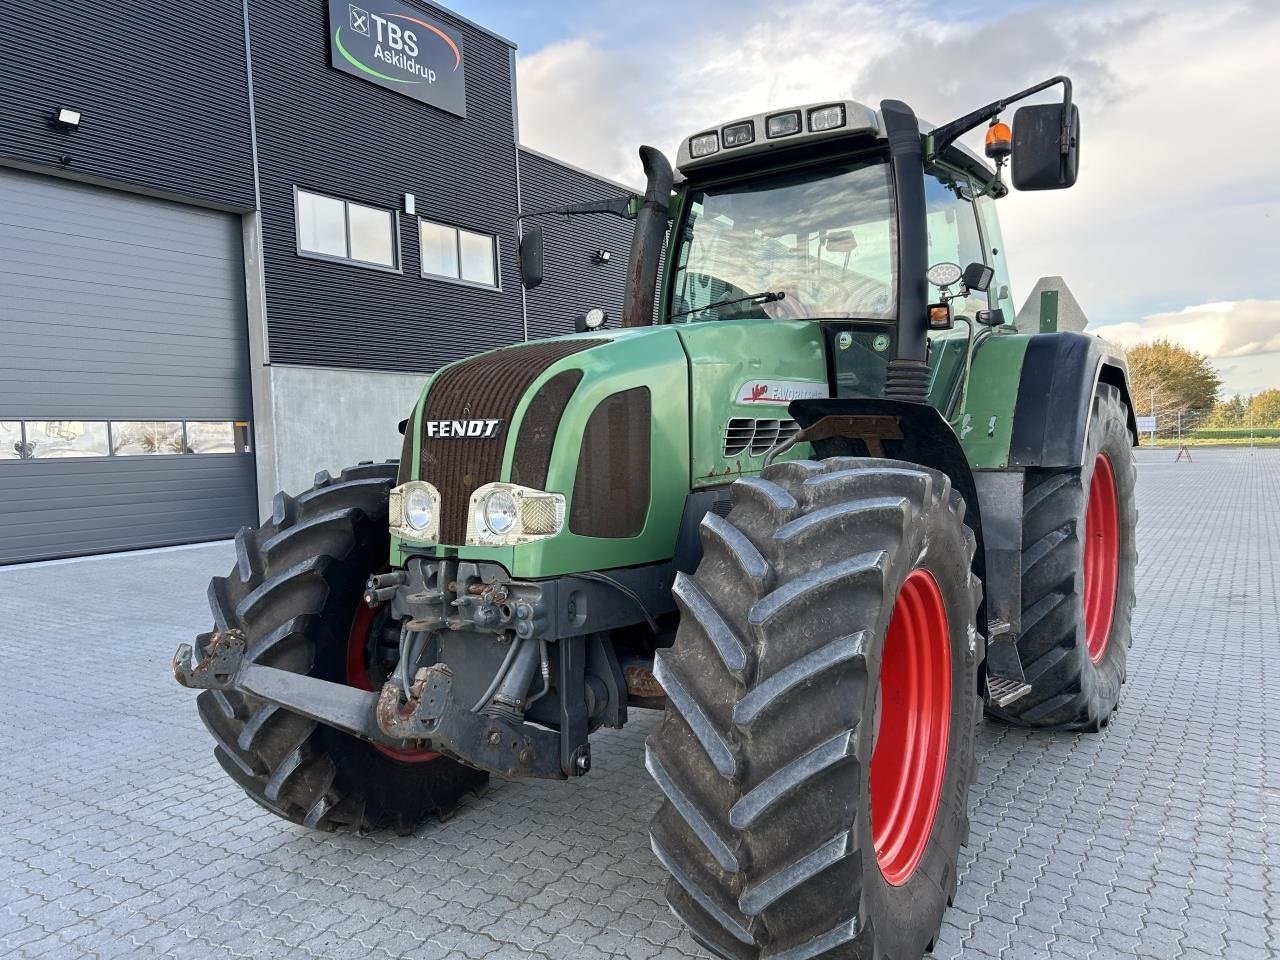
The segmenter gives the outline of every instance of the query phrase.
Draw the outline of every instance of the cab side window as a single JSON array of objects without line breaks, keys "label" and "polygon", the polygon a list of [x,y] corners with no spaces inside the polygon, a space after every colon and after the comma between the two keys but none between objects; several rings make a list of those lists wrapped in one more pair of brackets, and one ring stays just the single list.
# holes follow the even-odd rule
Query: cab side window
[{"label": "cab side window", "polygon": [[[972,185],[966,177],[946,171],[930,171],[925,177],[926,213],[928,236],[928,263],[930,267],[941,262],[952,262],[964,268],[971,262],[990,262],[984,251],[973,201],[964,198],[974,193]],[[955,312],[972,316],[975,311],[988,307],[985,295],[975,293],[968,299],[954,302]],[[939,300],[939,289],[930,284],[930,300]]]}]

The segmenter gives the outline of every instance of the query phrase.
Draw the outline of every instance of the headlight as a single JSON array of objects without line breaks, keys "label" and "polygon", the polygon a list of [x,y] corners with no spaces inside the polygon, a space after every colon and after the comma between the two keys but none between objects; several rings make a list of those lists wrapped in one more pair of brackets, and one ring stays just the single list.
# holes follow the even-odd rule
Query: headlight
[{"label": "headlight", "polygon": [[719,151],[719,138],[717,132],[711,132],[690,138],[690,156],[695,159],[711,155]]},{"label": "headlight", "polygon": [[801,117],[799,111],[791,111],[769,117],[766,122],[766,134],[768,138],[779,138],[799,133],[801,129]]},{"label": "headlight", "polygon": [[389,505],[389,528],[391,533],[401,538],[417,542],[434,542],[438,540],[440,505],[440,495],[434,486],[424,481],[410,481],[391,490]]},{"label": "headlight", "polygon": [[510,534],[518,521],[516,501],[509,491],[502,489],[496,489],[488,494],[481,502],[479,522],[491,536],[502,537]]},{"label": "headlight", "polygon": [[808,122],[810,131],[815,133],[840,128],[845,125],[845,110],[843,104],[836,104],[812,109],[808,112]]},{"label": "headlight", "polygon": [[418,532],[426,531],[434,518],[434,506],[430,493],[419,486],[408,491],[404,499],[405,523],[411,529]]},{"label": "headlight", "polygon": [[726,148],[746,145],[752,143],[755,139],[753,122],[749,120],[725,127],[722,132],[722,142]]},{"label": "headlight", "polygon": [[564,496],[506,483],[491,483],[478,488],[471,496],[469,514],[471,519],[466,540],[467,545],[513,545],[555,536],[563,527],[566,501]]}]

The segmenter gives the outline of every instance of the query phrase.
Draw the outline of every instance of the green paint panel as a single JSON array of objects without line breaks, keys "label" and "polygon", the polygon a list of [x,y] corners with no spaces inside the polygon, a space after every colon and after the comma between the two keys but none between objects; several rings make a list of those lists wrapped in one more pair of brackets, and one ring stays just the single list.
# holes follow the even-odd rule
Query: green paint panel
[{"label": "green paint panel", "polygon": [[979,345],[973,360],[966,399],[950,420],[973,469],[999,469],[1007,466],[1014,412],[1028,336],[997,331]]},{"label": "green paint panel", "polygon": [[1058,304],[1059,294],[1057,290],[1046,290],[1041,292],[1040,299],[1039,332],[1044,333],[1056,332],[1058,328]]},{"label": "green paint panel", "polygon": [[[820,326],[810,321],[743,320],[688,323],[665,328],[678,332],[692,370],[691,399],[692,424],[691,481],[694,488],[723,484],[739,476],[757,474],[762,469],[763,455],[752,455],[749,450],[730,459],[724,456],[726,427],[730,418],[788,419],[787,402],[769,402],[794,390],[813,396],[828,396],[826,366]],[[809,446],[801,443],[781,459],[807,457]],[[759,400],[742,402],[754,394],[759,394]]]},{"label": "green paint panel", "polygon": [[[675,328],[664,326],[591,333],[591,339],[608,338],[611,342],[570,356],[551,365],[535,380],[517,406],[507,437],[499,479],[509,482],[515,442],[527,407],[543,383],[564,370],[581,369],[584,374],[564,413],[552,452],[545,489],[565,495],[567,511],[571,513],[579,444],[589,418],[600,401],[617,392],[644,385],[652,392],[651,461],[634,465],[650,472],[651,503],[644,527],[636,538],[612,539],[577,536],[566,527],[557,537],[512,547],[479,547],[462,545],[420,546],[392,540],[392,564],[401,565],[409,555],[422,554],[501,563],[514,577],[548,577],[585,570],[650,563],[670,558],[689,486],[689,398],[688,365]],[[415,442],[415,477],[420,456],[419,443]],[[425,389],[414,417],[420,416]]]}]

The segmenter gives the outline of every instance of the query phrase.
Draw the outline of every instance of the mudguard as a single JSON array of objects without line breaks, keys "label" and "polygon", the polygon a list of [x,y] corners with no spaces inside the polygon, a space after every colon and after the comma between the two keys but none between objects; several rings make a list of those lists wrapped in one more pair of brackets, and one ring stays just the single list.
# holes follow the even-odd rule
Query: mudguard
[{"label": "mudguard", "polygon": [[1128,410],[1129,428],[1136,445],[1137,429],[1130,392],[1127,363],[1118,349],[1098,337],[1074,332],[1058,332],[1031,335],[1024,356],[1015,408],[1008,463],[1012,467],[1072,467],[1081,465],[1095,388],[1099,381],[1116,386],[1121,392]]},{"label": "mudguard", "polygon": [[[966,518],[977,540],[973,572],[985,581],[986,568],[980,502],[972,470],[954,431],[934,407],[910,401],[861,398],[819,398],[793,401],[788,408],[791,417],[806,429],[826,417],[867,418],[867,429],[862,436],[841,433],[810,441],[817,459],[839,456],[872,456],[903,460],[939,470],[950,477],[954,488],[964,497],[967,509]],[[979,613],[979,623],[986,623],[985,601]]]}]

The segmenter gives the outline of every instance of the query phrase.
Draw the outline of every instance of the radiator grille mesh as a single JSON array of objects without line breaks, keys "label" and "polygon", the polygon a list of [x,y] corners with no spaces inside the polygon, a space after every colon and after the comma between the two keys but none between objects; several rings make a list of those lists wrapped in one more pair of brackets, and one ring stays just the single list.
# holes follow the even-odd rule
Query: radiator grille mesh
[{"label": "radiator grille mesh", "polygon": [[[440,372],[430,386],[420,426],[422,430],[419,477],[435,485],[441,495],[440,543],[464,544],[469,500],[476,487],[499,480],[504,451],[514,410],[535,379],[557,361],[607,341],[597,340],[568,340],[524,345],[484,354],[459,363]],[[504,427],[493,437],[428,437],[425,426],[431,420],[499,419]]]}]

